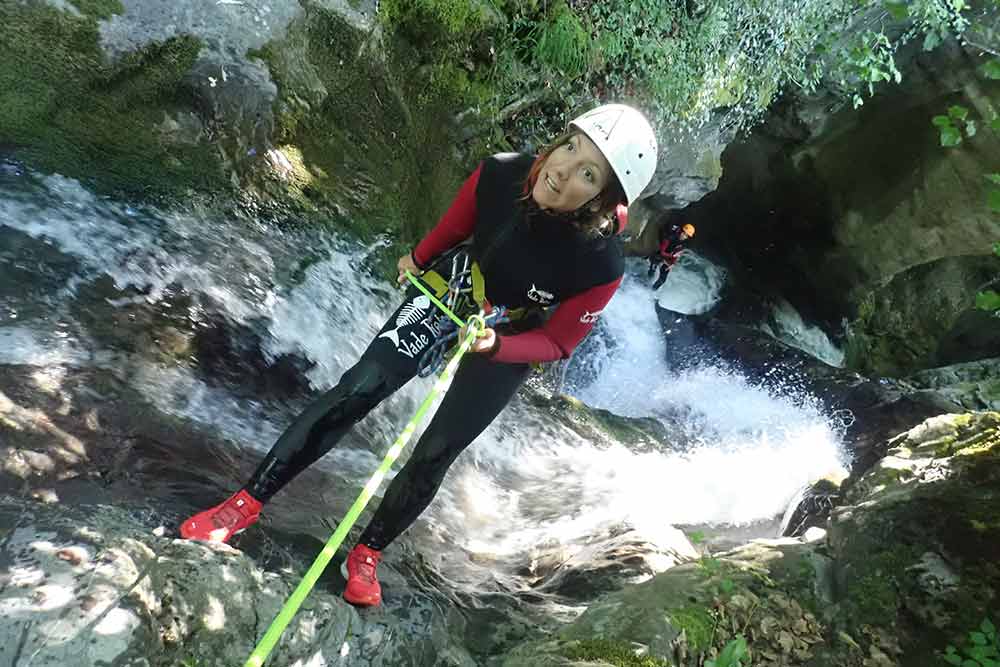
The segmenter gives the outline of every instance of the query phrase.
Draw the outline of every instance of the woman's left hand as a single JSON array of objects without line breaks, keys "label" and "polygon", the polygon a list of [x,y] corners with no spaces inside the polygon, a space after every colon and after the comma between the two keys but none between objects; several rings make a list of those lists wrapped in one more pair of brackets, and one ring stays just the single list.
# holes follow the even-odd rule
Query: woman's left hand
[{"label": "woman's left hand", "polygon": [[[473,342],[470,348],[471,351],[477,353],[486,353],[491,352],[496,343],[496,332],[491,328],[487,327],[481,331],[479,335]],[[461,331],[459,340],[464,340],[468,334],[468,324]]]}]

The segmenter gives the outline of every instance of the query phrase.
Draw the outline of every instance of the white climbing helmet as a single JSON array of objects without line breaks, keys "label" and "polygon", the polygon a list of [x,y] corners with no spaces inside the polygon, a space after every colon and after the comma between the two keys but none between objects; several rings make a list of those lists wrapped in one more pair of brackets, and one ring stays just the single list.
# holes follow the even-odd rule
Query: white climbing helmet
[{"label": "white climbing helmet", "polygon": [[622,186],[628,203],[632,203],[649,183],[656,169],[658,145],[655,134],[649,122],[643,114],[630,106],[619,104],[606,104],[598,107],[572,120],[569,127],[581,130],[601,150]]}]

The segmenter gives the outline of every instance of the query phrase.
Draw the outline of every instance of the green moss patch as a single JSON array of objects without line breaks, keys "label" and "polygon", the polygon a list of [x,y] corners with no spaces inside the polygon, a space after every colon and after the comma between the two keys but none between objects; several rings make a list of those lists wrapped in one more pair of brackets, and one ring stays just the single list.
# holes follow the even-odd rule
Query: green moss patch
[{"label": "green moss patch", "polygon": [[666,661],[648,656],[639,656],[627,645],[623,643],[600,639],[576,642],[563,651],[562,655],[572,660],[593,661],[598,661],[619,667],[672,667]]},{"label": "green moss patch", "polygon": [[392,32],[386,37],[360,32],[334,12],[308,3],[304,15],[290,26],[286,37],[248,55],[265,60],[278,90],[276,141],[298,156],[296,182],[280,185],[304,210],[322,213],[336,208],[347,213],[329,219],[366,239],[385,231],[407,245],[422,235],[449,205],[461,181],[476,165],[459,165],[456,158],[457,141],[452,118],[463,107],[470,84],[467,73],[453,64],[437,63],[433,49],[417,49]]},{"label": "green moss patch", "polygon": [[174,146],[163,143],[157,129],[169,111],[191,108],[191,99],[182,82],[202,46],[194,37],[182,36],[149,46],[115,64],[106,63],[99,48],[96,20],[74,16],[47,6],[7,4],[0,7],[0,111],[0,144],[12,146],[15,155],[38,167],[88,181],[102,189],[147,195],[171,194],[190,187],[209,188],[222,182],[217,159],[209,146]]},{"label": "green moss patch", "polygon": [[667,614],[671,624],[677,629],[685,632],[688,644],[694,649],[700,651],[709,647],[712,641],[713,629],[715,622],[711,614],[703,606],[691,605],[686,607],[669,610]]}]

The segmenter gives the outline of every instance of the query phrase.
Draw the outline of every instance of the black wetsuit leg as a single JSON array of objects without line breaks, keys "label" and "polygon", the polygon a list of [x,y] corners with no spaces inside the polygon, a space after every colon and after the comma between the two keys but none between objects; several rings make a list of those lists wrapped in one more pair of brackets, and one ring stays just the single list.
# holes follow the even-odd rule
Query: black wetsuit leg
[{"label": "black wetsuit leg", "polygon": [[655,290],[659,289],[665,282],[670,271],[671,267],[665,262],[663,262],[660,267],[660,271],[659,275],[657,279],[654,283],[652,287]]},{"label": "black wetsuit leg", "polygon": [[442,482],[448,469],[457,457],[494,419],[503,409],[531,371],[530,364],[515,364],[495,363],[479,355],[471,354],[464,358],[446,395],[428,427],[416,445],[407,463],[390,484],[382,502],[359,541],[373,549],[383,549],[409,527],[431,502]]},{"label": "black wetsuit leg", "polygon": [[245,487],[250,494],[265,503],[297,475],[332,449],[343,435],[383,400],[408,382],[417,372],[421,353],[437,336],[437,309],[416,288],[411,288],[404,302],[383,327],[357,363],[344,373],[337,385],[317,399],[285,430]]}]

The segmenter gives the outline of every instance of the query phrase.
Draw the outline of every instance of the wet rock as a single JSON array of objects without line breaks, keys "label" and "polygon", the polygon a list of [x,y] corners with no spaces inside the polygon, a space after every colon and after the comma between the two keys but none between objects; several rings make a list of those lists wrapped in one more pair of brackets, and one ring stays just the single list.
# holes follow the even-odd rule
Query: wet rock
[{"label": "wet rock", "polygon": [[1000,358],[994,358],[928,369],[907,377],[906,381],[917,387],[924,389],[931,389],[968,409],[977,410],[1000,410]]},{"label": "wet rock", "polygon": [[[7,566],[0,589],[0,646],[13,665],[29,654],[33,664],[48,666],[111,664],[161,666],[188,664],[215,666],[242,664],[297,583],[295,574],[262,571],[252,559],[230,547],[153,536],[143,516],[116,506],[46,506],[6,497],[0,499],[0,533],[5,535],[0,556]],[[371,667],[378,665],[425,665],[471,667],[475,664],[462,649],[450,643],[440,619],[430,621],[419,612],[409,619],[388,619],[377,614],[362,615],[338,596],[322,587],[315,589],[283,635],[268,663],[277,665],[338,664]]]},{"label": "wet rock", "polygon": [[549,549],[543,544],[538,548],[545,556],[533,560],[526,574],[540,582],[536,589],[541,593],[558,595],[566,599],[585,602],[605,593],[644,581],[681,563],[696,559],[699,554],[680,530],[669,527],[656,537],[648,536],[626,526],[611,528],[606,535],[595,534],[584,544],[563,544],[557,549]]},{"label": "wet rock", "polygon": [[679,209],[699,200],[717,188],[723,172],[721,161],[722,152],[735,136],[735,131],[724,127],[722,115],[710,122],[688,134],[668,135],[661,144],[656,172],[650,185],[646,189],[642,205],[653,211],[660,212],[671,209]]},{"label": "wet rock", "polygon": [[782,535],[789,537],[798,537],[806,535],[807,531],[814,528],[825,529],[830,515],[834,507],[839,501],[841,493],[839,484],[827,479],[823,479],[809,486],[802,494],[786,521]]}]

